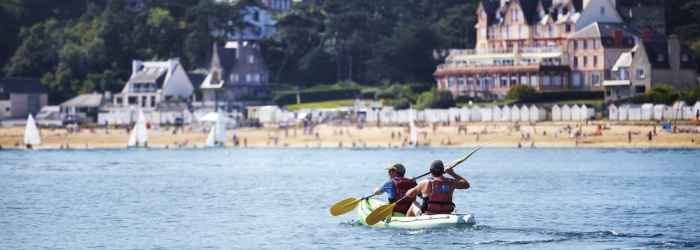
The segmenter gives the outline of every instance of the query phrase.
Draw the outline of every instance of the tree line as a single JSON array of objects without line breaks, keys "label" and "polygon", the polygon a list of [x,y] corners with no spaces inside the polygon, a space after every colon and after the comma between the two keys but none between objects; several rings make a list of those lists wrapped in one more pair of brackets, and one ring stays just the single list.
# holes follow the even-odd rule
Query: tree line
[{"label": "tree line", "polygon": [[[236,34],[248,26],[241,20],[251,6],[263,7],[259,0],[240,0],[231,5],[226,1],[204,0],[0,0],[0,60],[1,76],[39,77],[49,91],[50,103],[56,104],[83,93],[111,91],[116,92],[121,90],[131,74],[131,60],[164,60],[177,56],[186,70],[203,73],[208,68],[213,42],[227,42],[226,36]],[[306,0],[294,3],[292,12],[277,15],[276,35],[263,39],[260,43],[266,63],[270,68],[270,81],[273,86],[307,88],[320,84],[331,84],[339,82],[355,82],[368,86],[389,86],[396,83],[432,85],[434,68],[445,60],[448,49],[474,49],[476,13],[480,0],[356,0],[352,1],[330,0]],[[667,35],[676,34],[696,51],[696,59],[700,58],[700,0],[618,0],[618,6],[651,5],[663,5],[665,9]]]}]

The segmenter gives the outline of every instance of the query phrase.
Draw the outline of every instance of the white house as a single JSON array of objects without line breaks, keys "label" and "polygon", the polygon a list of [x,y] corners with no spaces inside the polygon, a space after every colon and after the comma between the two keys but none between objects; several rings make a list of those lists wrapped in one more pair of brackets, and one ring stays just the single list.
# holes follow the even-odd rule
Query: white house
[{"label": "white house", "polygon": [[650,103],[646,103],[641,105],[641,115],[640,119],[643,120],[651,120],[654,116],[654,105]]},{"label": "white house", "polygon": [[138,107],[153,110],[159,102],[170,100],[187,99],[192,95],[194,88],[186,72],[180,63],[178,58],[172,58],[167,61],[145,62],[138,60],[132,61],[132,75],[121,92],[114,95],[113,101],[114,107]]},{"label": "white house", "polygon": [[562,119],[562,112],[561,108],[558,104],[554,104],[551,109],[552,122],[553,121],[561,121]]}]

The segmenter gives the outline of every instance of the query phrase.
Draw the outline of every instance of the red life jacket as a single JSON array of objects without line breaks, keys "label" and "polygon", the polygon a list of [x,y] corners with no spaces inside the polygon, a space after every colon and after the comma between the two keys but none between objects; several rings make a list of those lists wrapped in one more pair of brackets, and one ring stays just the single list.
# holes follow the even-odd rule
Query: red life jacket
[{"label": "red life jacket", "polygon": [[451,186],[452,178],[444,178],[444,180],[438,180],[432,177],[429,180],[431,184],[432,190],[431,194],[424,200],[422,208],[423,212],[427,214],[450,214],[454,209],[454,204],[452,201],[452,192]]},{"label": "red life jacket", "polygon": [[[389,199],[389,202],[392,203],[401,198],[405,196],[408,190],[418,185],[414,179],[410,179],[404,178],[396,177],[391,179],[396,189],[396,195],[394,199]],[[394,212],[406,213],[415,199],[415,197],[406,197],[394,207]]]}]

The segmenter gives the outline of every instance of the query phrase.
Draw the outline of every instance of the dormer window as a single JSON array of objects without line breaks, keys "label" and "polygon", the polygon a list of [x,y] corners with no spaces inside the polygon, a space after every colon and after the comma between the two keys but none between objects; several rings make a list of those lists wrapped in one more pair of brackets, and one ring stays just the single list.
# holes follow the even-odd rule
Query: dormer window
[{"label": "dormer window", "polygon": [[[681,56],[681,60],[684,62],[687,62],[688,60],[688,55],[685,54]],[[1,89],[0,87],[0,92],[2,92]]]},{"label": "dormer window", "polygon": [[251,63],[251,65],[254,61],[254,57],[251,55],[249,56],[248,57],[248,63]]},{"label": "dormer window", "polygon": [[605,8],[606,7],[602,6],[600,8],[600,14],[601,16],[605,16]]},{"label": "dormer window", "polygon": [[661,62],[664,61],[664,56],[662,55],[658,55],[657,57],[657,61]]}]

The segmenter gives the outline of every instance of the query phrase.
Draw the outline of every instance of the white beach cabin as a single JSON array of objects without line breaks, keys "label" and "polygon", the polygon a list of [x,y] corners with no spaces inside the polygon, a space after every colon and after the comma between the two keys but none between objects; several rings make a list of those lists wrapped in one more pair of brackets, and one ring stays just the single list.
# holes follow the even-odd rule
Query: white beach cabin
[{"label": "white beach cabin", "polygon": [[587,104],[581,104],[580,107],[581,120],[593,120],[595,117],[595,110],[594,106]]},{"label": "white beach cabin", "polygon": [[497,119],[494,116],[494,121],[512,121],[511,116],[511,107],[507,106],[503,106],[501,112],[501,117]]},{"label": "white beach cabin", "polygon": [[494,106],[493,105],[491,113],[492,112],[493,121],[501,121],[502,116],[503,118],[502,111],[503,105],[497,105],[499,106]]},{"label": "white beach cabin", "polygon": [[547,113],[544,107],[540,105],[536,105],[534,104],[529,107],[529,117],[530,121],[543,121],[547,119]]},{"label": "white beach cabin", "polygon": [[561,121],[562,117],[562,113],[561,106],[557,104],[554,104],[551,109],[551,115],[552,121]]},{"label": "white beach cabin", "polygon": [[481,121],[484,122],[493,121],[493,111],[494,107],[490,106],[481,106],[480,109]]},{"label": "white beach cabin", "polygon": [[520,112],[521,106],[520,104],[516,104],[516,105],[511,106],[511,110],[510,121],[522,121],[520,116]]},{"label": "white beach cabin", "polygon": [[628,120],[630,120],[637,121],[642,120],[642,105],[638,104],[631,104],[627,106],[627,116]]},{"label": "white beach cabin", "polygon": [[571,121],[571,106],[567,105],[568,104],[563,104],[561,108],[561,121]]},{"label": "white beach cabin", "polygon": [[482,107],[480,106],[473,106],[469,108],[470,116],[470,121],[481,121],[482,119]]},{"label": "white beach cabin", "polygon": [[653,119],[654,115],[654,105],[650,103],[646,103],[641,105],[641,116],[640,120],[649,120]]},{"label": "white beach cabin", "polygon": [[629,120],[629,111],[630,105],[628,104],[622,104],[618,109],[618,120]]},{"label": "white beach cabin", "polygon": [[581,109],[580,105],[576,104],[572,104],[574,105],[571,105],[571,120],[574,121],[581,121]]},{"label": "white beach cabin", "polygon": [[608,110],[609,120],[618,120],[619,118],[619,111],[618,107],[614,104],[610,104],[608,107]]},{"label": "white beach cabin", "polygon": [[520,120],[524,122],[530,121],[530,109],[527,105],[523,104],[524,105],[520,106]]}]

